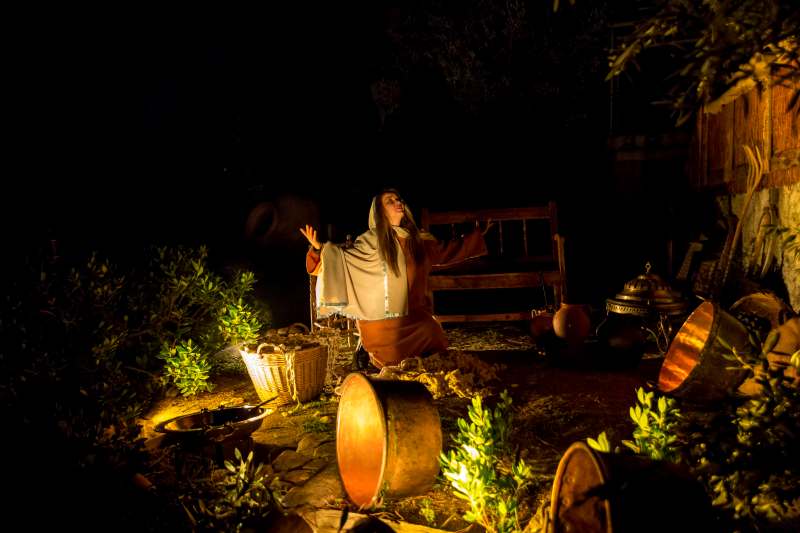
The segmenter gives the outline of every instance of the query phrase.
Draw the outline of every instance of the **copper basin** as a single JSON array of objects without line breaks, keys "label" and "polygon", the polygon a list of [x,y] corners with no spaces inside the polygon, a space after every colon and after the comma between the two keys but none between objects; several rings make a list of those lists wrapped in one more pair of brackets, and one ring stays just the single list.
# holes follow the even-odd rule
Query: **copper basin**
[{"label": "copper basin", "polygon": [[213,410],[205,409],[189,414],[180,416],[161,422],[155,427],[155,431],[168,434],[182,439],[191,440],[195,439],[219,442],[229,440],[238,440],[247,437],[260,427],[265,417],[271,413],[272,409],[265,407],[254,407],[246,405],[237,407],[223,407]]},{"label": "copper basin", "polygon": [[[718,529],[707,495],[701,485],[682,467],[666,461],[655,461],[639,456],[599,452],[591,448],[584,442],[576,442],[569,447],[558,464],[551,492],[550,514],[552,522],[548,531],[554,533],[584,532],[609,533],[645,532],[650,533],[672,533],[683,530],[714,531]],[[679,512],[664,512],[664,501],[670,501]],[[687,527],[687,517],[691,517],[691,527]]]},{"label": "copper basin", "polygon": [[419,382],[373,379],[359,373],[354,373],[347,376],[342,386],[342,392],[338,409],[336,429],[337,457],[340,475],[345,489],[352,502],[365,508],[373,507],[386,498],[396,498],[422,494],[431,488],[438,473],[442,439],[440,418],[427,389]]},{"label": "copper basin", "polygon": [[662,392],[699,401],[715,401],[724,398],[740,385],[747,375],[746,370],[734,368],[737,363],[724,358],[731,352],[720,341],[735,349],[741,354],[753,354],[754,347],[750,344],[748,331],[739,321],[711,301],[705,301],[696,308],[684,323],[670,345],[659,373],[658,387]]}]

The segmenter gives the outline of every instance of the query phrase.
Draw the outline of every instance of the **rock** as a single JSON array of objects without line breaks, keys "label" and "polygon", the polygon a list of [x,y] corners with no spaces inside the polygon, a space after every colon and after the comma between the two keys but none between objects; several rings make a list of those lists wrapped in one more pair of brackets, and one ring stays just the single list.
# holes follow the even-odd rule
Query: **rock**
[{"label": "rock", "polygon": [[311,433],[305,435],[298,444],[296,452],[313,456],[313,451],[319,446],[324,443],[332,441],[335,437],[329,433]]},{"label": "rock", "polygon": [[295,449],[300,439],[301,431],[297,426],[278,426],[276,427],[263,427],[252,434],[252,438],[256,443],[266,445],[272,448],[286,448]]},{"label": "rock", "polygon": [[273,461],[272,466],[275,471],[278,472],[288,471],[297,469],[309,462],[312,458],[307,455],[300,454],[294,451],[289,450],[285,450]]},{"label": "rock", "polygon": [[303,505],[310,505],[314,507],[320,507],[333,500],[344,498],[345,494],[340,478],[337,465],[332,463],[330,464],[307,482],[301,487],[296,487],[290,490],[282,500],[282,504],[286,507],[295,507]]},{"label": "rock", "polygon": [[315,474],[332,462],[330,457],[316,457],[304,465],[301,469],[311,472],[312,475]]},{"label": "rock", "polygon": [[271,531],[274,533],[312,533],[313,529],[309,526],[303,518],[297,515],[283,515],[279,513],[272,513],[266,528],[264,531]]},{"label": "rock", "polygon": [[[332,533],[362,531],[377,532],[418,533],[445,533],[446,530],[438,529],[402,521],[391,520],[354,512],[350,512],[344,518],[342,511],[337,509],[306,509],[298,511],[312,530],[318,533]],[[471,524],[465,529],[458,530],[454,533],[484,533],[484,528],[477,524]],[[346,521],[341,525],[343,517]]]},{"label": "rock", "polygon": [[283,475],[282,479],[295,485],[301,485],[310,479],[314,474],[313,472],[303,469],[299,470],[293,470]]},{"label": "rock", "polygon": [[327,442],[322,444],[315,449],[313,456],[316,457],[336,457],[336,442]]},{"label": "rock", "polygon": [[274,477],[271,481],[269,487],[273,491],[274,491],[280,494],[287,494],[291,490],[295,488],[293,484],[283,480],[278,477]]}]

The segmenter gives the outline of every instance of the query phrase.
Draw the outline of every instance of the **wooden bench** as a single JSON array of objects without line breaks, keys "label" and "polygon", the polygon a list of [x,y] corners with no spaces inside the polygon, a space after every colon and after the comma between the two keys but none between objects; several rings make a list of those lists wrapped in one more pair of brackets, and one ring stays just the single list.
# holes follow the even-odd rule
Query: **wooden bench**
[{"label": "wooden bench", "polygon": [[[421,211],[421,226],[439,239],[455,238],[471,229],[477,220],[483,224],[489,219],[495,224],[486,235],[490,256],[472,260],[460,265],[432,272],[429,281],[429,288],[434,298],[434,313],[436,309],[435,293],[442,291],[464,291],[494,289],[517,289],[548,288],[552,299],[548,302],[557,308],[560,303],[563,284],[563,265],[558,253],[556,237],[558,228],[557,208],[555,202],[549,202],[547,206],[489,209],[470,211],[450,211],[434,212],[426,208]],[[520,311],[486,313],[436,314],[440,322],[476,322],[529,320],[534,306],[530,305],[527,309]]]}]

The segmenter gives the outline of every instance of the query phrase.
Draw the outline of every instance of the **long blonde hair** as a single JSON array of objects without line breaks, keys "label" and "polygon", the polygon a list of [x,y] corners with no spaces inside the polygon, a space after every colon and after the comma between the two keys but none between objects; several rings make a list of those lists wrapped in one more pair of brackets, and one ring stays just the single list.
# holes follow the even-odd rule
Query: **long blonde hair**
[{"label": "long blonde hair", "polygon": [[[383,194],[393,193],[402,199],[398,191],[392,188],[383,189],[374,199],[376,231],[377,235],[380,255],[395,275],[399,276],[398,258],[397,254],[398,244],[398,238],[387,217],[382,202]],[[420,231],[415,222],[412,214],[406,203],[403,200],[404,215],[399,225],[409,233],[409,247],[411,254],[411,259],[416,263],[421,263],[425,257],[425,249]]]}]

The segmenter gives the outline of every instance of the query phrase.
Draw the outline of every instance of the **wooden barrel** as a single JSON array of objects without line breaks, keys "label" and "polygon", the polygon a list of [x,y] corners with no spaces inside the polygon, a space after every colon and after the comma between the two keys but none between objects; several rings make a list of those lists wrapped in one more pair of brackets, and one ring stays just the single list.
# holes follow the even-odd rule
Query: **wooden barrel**
[{"label": "wooden barrel", "polygon": [[372,379],[360,373],[352,373],[344,379],[337,415],[336,438],[337,459],[341,478],[345,489],[352,502],[359,506],[372,507],[385,498],[394,498],[423,494],[432,486],[439,471],[439,456],[442,445],[442,438],[440,418],[427,389],[419,382]]},{"label": "wooden barrel", "polygon": [[649,460],[641,457],[597,452],[583,442],[575,442],[568,448],[558,465],[552,489],[550,513],[553,533],[580,532],[672,532],[684,530],[703,531],[714,531],[710,500],[701,486],[682,469],[672,463]]},{"label": "wooden barrel", "polygon": [[658,384],[659,390],[670,395],[701,402],[707,402],[721,400],[733,392],[744,380],[747,374],[745,369],[730,369],[737,364],[723,357],[730,352],[719,340],[743,354],[753,354],[755,349],[750,343],[748,330],[737,320],[712,301],[705,301],[696,308],[684,323],[670,345],[659,373]]}]

